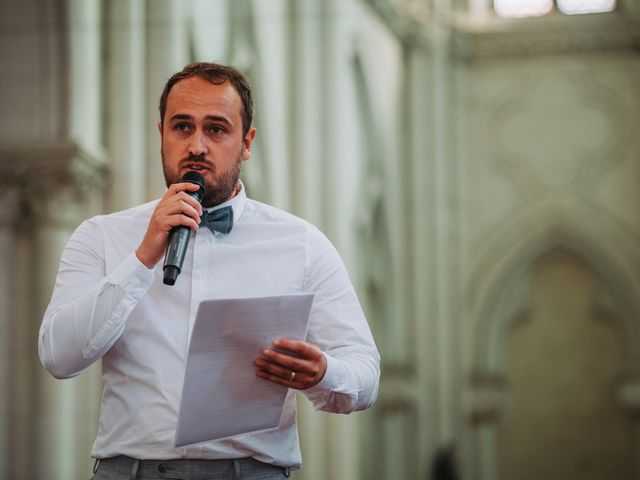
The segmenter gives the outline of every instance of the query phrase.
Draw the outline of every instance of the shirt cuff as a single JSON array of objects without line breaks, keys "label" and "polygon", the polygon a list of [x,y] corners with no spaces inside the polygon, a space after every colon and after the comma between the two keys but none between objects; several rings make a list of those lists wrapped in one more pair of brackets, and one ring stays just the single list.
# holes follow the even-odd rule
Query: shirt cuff
[{"label": "shirt cuff", "polygon": [[315,385],[305,390],[305,393],[312,395],[322,392],[328,392],[338,390],[341,383],[342,376],[339,361],[323,352],[327,362],[327,369],[322,379]]},{"label": "shirt cuff", "polygon": [[349,413],[353,411],[357,405],[358,393],[351,385],[354,382],[348,382],[348,371],[343,363],[340,359],[336,359],[324,353],[327,363],[327,369],[325,375],[319,383],[308,389],[304,390],[305,394],[317,410],[338,413]]}]

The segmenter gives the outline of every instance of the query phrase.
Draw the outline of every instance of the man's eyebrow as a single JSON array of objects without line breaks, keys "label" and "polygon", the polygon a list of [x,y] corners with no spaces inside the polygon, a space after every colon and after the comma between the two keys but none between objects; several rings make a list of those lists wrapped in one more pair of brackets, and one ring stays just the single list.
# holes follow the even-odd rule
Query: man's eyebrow
[{"label": "man's eyebrow", "polygon": [[[221,122],[230,125],[233,123],[225,116],[207,115],[204,119],[208,121]],[[170,119],[171,122],[175,121],[184,120],[191,120],[189,121],[195,120],[193,116],[186,114],[174,114]]]},{"label": "man's eyebrow", "polygon": [[209,121],[222,122],[231,125],[232,123],[227,117],[223,116],[208,115],[204,118]]},{"label": "man's eyebrow", "polygon": [[169,119],[170,121],[179,120],[193,120],[193,118],[191,115],[185,114],[175,114]]}]

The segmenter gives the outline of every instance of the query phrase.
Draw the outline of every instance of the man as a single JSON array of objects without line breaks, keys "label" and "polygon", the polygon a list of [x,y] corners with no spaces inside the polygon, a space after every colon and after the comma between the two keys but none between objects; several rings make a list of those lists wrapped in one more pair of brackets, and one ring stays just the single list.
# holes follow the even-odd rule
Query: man
[{"label": "man", "polygon": [[[98,433],[91,454],[97,459],[95,479],[130,478],[280,478],[302,465],[295,419],[295,390],[302,390],[317,409],[344,414],[371,406],[378,392],[379,356],[367,324],[343,264],[333,246],[314,226],[292,215],[247,198],[239,176],[242,163],[249,159],[256,130],[251,127],[253,107],[251,90],[245,77],[233,68],[215,64],[196,63],[170,78],[161,97],[159,126],[163,170],[168,188],[161,199],[125,211],[87,220],[73,233],[63,254],[53,295],[40,329],[39,352],[42,363],[56,378],[70,378],[101,358],[104,386]],[[279,339],[254,361],[257,376],[290,389],[279,428],[175,449],[174,438],[190,333],[199,303],[205,299],[286,294],[297,292],[314,293],[307,341]],[[193,230],[180,275],[174,286],[163,285],[162,262],[172,227],[187,226]],[[202,213],[227,208],[233,213],[222,233],[200,226]],[[207,191],[202,205],[189,194],[200,187],[179,181],[189,170],[203,174]]]}]

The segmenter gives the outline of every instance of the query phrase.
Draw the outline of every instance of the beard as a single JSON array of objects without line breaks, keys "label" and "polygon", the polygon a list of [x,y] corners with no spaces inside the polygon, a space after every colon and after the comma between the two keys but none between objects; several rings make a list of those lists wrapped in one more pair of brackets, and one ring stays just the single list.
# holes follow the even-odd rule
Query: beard
[{"label": "beard", "polygon": [[[180,163],[201,163],[205,164],[209,170],[209,174],[215,178],[215,183],[209,182],[205,175],[205,195],[202,201],[202,207],[207,208],[216,206],[228,200],[232,197],[238,186],[241,171],[242,157],[242,150],[237,156],[233,164],[230,169],[219,174],[215,165],[207,161],[202,157],[192,155]],[[167,187],[175,183],[180,183],[181,177],[178,173],[178,169],[171,171],[168,166],[165,158],[164,151],[161,152],[163,171]]]}]

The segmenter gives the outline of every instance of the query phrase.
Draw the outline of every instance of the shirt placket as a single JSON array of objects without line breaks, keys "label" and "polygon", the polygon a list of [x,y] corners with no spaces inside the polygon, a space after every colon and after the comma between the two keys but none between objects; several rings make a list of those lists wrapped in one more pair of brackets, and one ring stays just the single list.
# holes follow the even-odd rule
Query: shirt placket
[{"label": "shirt placket", "polygon": [[[208,285],[210,285],[211,279],[208,273],[208,266],[211,260],[211,253],[215,246],[216,239],[214,235],[206,229],[201,229],[196,232],[193,247],[193,259],[191,281],[191,293],[189,319],[189,327],[188,342],[190,343],[199,305],[201,301],[207,298]],[[202,458],[202,447],[181,447],[181,452],[185,457],[192,458]]]},{"label": "shirt placket", "polygon": [[207,266],[210,260],[210,252],[216,239],[210,232],[203,229],[204,230],[198,230],[195,236],[193,261],[191,281],[191,294],[189,320],[189,341],[190,341],[196,317],[199,304],[202,300],[206,299],[206,290],[209,279],[207,277]]}]

